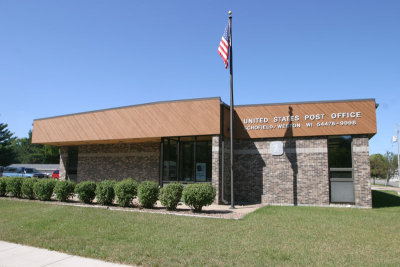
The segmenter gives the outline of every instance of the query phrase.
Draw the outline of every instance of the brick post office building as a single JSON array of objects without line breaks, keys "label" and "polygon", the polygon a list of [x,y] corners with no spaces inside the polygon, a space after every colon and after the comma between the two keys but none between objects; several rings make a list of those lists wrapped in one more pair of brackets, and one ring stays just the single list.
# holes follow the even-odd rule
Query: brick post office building
[{"label": "brick post office building", "polygon": [[[371,199],[369,155],[369,140],[376,132],[376,104],[375,99],[269,104],[235,106],[234,131],[234,201],[245,203],[289,204],[300,205],[329,205],[333,203],[348,203],[358,206],[371,207]],[[162,186],[170,182],[195,183],[212,183],[217,189],[217,204],[230,199],[229,107],[218,98],[209,98],[152,103],[66,115],[34,120],[32,142],[60,146],[60,179],[68,178],[76,181],[112,179],[119,180],[130,177],[138,181],[149,180],[157,182]]]}]

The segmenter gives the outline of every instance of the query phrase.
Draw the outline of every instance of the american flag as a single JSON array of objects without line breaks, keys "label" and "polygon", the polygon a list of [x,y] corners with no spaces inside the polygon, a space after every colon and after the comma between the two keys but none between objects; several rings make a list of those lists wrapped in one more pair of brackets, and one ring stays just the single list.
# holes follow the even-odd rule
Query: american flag
[{"label": "american flag", "polygon": [[228,23],[225,29],[224,33],[222,37],[218,48],[218,52],[220,56],[221,56],[225,64],[226,69],[228,68],[229,62],[229,47],[230,43],[229,34],[229,23]]}]

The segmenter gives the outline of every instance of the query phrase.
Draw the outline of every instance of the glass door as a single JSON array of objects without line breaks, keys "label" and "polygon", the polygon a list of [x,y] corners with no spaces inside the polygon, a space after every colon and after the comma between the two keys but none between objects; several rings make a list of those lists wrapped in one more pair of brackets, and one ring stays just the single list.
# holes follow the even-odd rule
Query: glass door
[{"label": "glass door", "polygon": [[328,138],[328,156],[329,168],[330,190],[330,201],[333,203],[354,203],[354,184],[352,162],[352,151],[351,147],[352,143],[352,139],[351,136],[336,136]]}]

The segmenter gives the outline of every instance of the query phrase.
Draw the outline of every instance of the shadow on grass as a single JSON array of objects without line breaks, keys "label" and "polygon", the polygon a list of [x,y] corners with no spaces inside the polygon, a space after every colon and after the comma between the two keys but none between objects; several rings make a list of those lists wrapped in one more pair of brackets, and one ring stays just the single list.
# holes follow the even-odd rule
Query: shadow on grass
[{"label": "shadow on grass", "polygon": [[382,191],[372,190],[372,204],[373,208],[395,207],[400,207],[400,196],[397,195],[397,192],[393,191]]}]

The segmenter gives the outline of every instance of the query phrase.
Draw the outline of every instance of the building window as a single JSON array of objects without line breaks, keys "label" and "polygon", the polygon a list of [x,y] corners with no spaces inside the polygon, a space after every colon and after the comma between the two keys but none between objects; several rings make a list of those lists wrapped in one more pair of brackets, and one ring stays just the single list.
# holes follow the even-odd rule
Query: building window
[{"label": "building window", "polygon": [[212,142],[210,141],[197,141],[196,146],[196,163],[195,167],[196,181],[199,182],[211,182],[212,172]]},{"label": "building window", "polygon": [[329,168],[330,190],[330,201],[333,203],[354,203],[354,188],[352,156],[352,140],[351,136],[335,136],[328,138],[328,158]]},{"label": "building window", "polygon": [[177,160],[178,152],[177,154],[178,141],[177,139],[167,138],[169,139],[164,139],[163,144],[163,154],[162,152],[163,158],[163,162],[162,175],[163,181],[177,181]]},{"label": "building window", "polygon": [[78,160],[78,147],[76,146],[70,146],[72,147],[68,147],[68,152],[67,150],[68,156],[67,154],[66,178],[73,181],[77,181]]},{"label": "building window", "polygon": [[162,138],[162,145],[162,182],[165,183],[176,181],[185,183],[204,182],[211,182],[212,166],[212,159],[211,161],[212,152],[211,145],[212,147],[211,137],[180,137],[176,138]]}]

